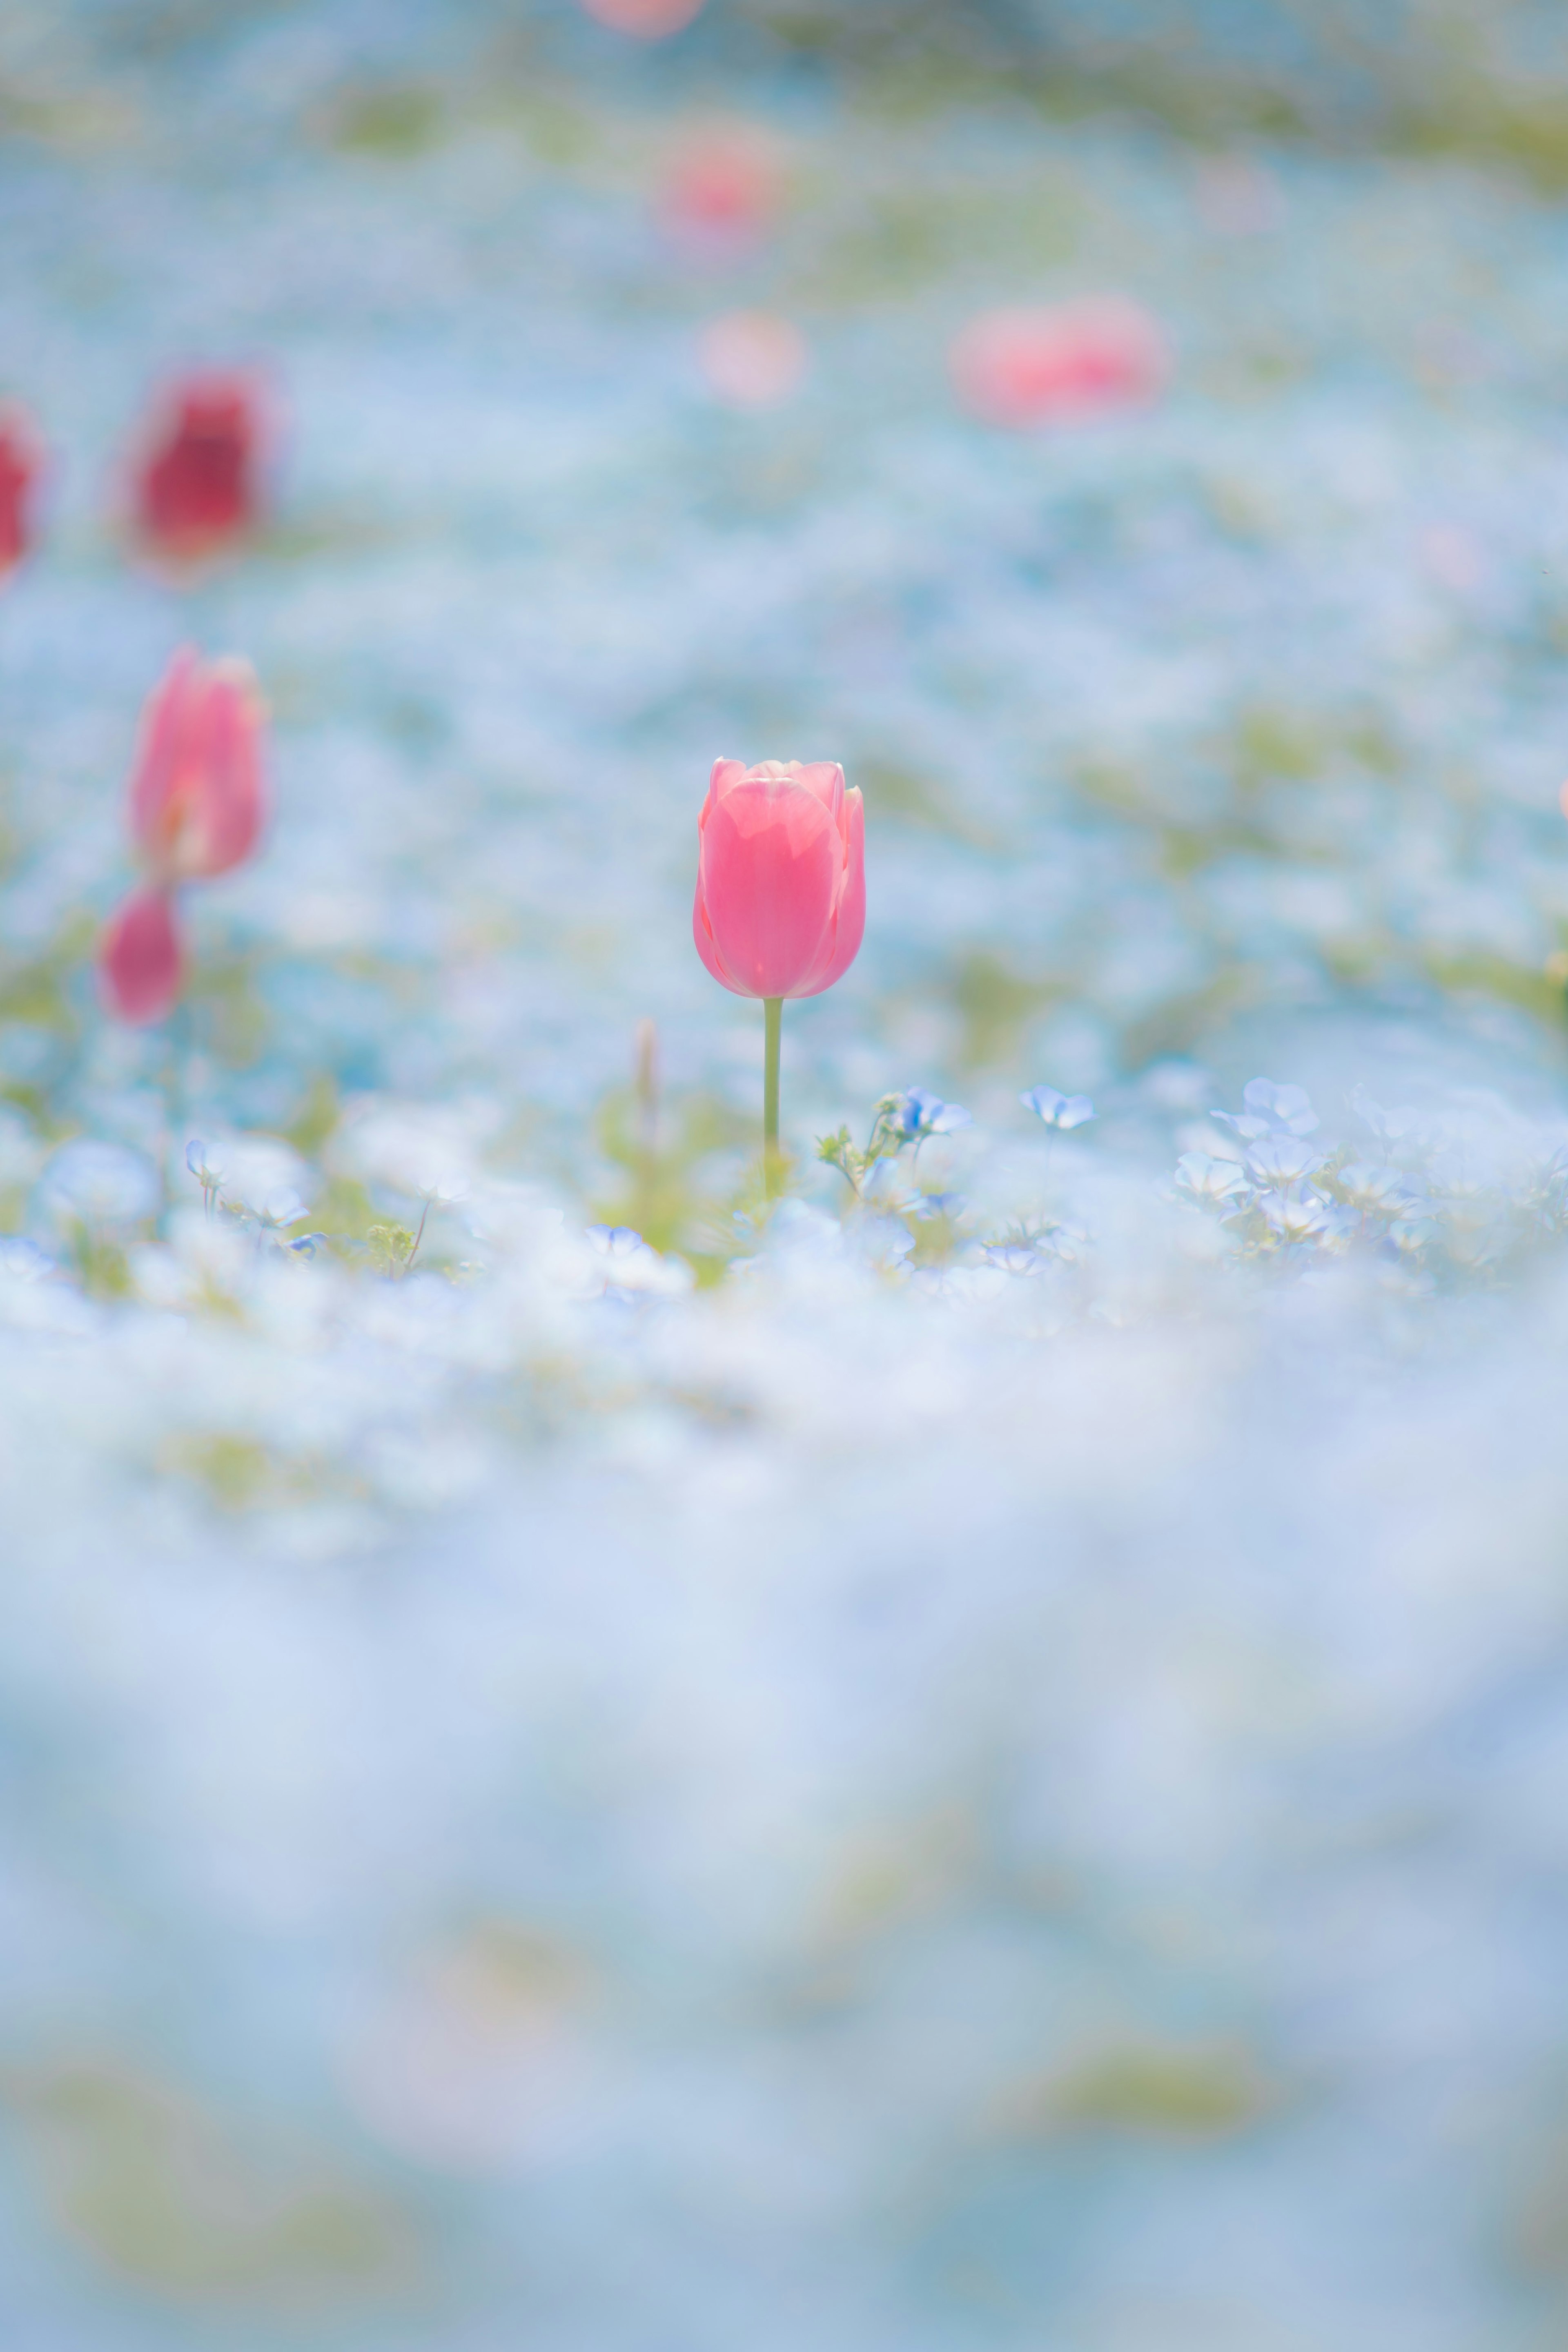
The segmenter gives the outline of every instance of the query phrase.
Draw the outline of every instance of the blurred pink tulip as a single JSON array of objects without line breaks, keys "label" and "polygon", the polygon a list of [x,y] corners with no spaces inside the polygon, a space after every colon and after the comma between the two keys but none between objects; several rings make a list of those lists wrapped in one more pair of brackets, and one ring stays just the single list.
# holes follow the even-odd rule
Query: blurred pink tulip
[{"label": "blurred pink tulip", "polygon": [[265,432],[258,386],[243,373],[194,374],[168,388],[152,421],[132,481],[133,522],[139,541],[154,559],[177,570],[197,565],[231,547],[258,525],[261,506],[259,465]]},{"label": "blurred pink tulip", "polygon": [[184,960],[169,890],[153,887],[134,893],[122,906],[104,932],[100,952],[100,971],[110,1008],[125,1023],[139,1024],[163,1019],[178,1000],[184,978]]},{"label": "blurred pink tulip", "polygon": [[1007,309],[988,312],[973,320],[954,341],[951,362],[954,383],[964,406],[985,422],[1014,426],[1081,420],[1108,409],[1149,402],[1160,392],[1169,373],[1169,357],[1162,331],[1149,314],[1129,301],[1108,299],[1048,309]]},{"label": "blurred pink tulip", "polygon": [[780,404],[795,390],[806,368],[806,346],[802,334],[790,321],[767,312],[745,311],[728,314],[710,322],[704,330],[700,342],[700,362],[710,388],[720,398],[735,406],[761,408]]},{"label": "blurred pink tulip", "polygon": [[582,0],[587,13],[609,28],[642,39],[659,39],[685,28],[699,14],[705,0]]},{"label": "blurred pink tulip", "polygon": [[205,664],[189,647],[177,654],[147,707],[128,802],[132,843],[148,877],[148,886],[132,897],[104,933],[99,962],[110,1003],[121,1018],[137,1023],[161,1018],[177,999],[184,974],[173,899],[182,884],[214,878],[240,864],[255,847],[267,810],[260,756],[261,710],[253,676],[246,664],[232,659]]},{"label": "blurred pink tulip", "polygon": [[763,137],[743,126],[708,129],[691,135],[671,162],[660,194],[659,211],[669,228],[687,241],[730,250],[752,241],[769,227],[778,213],[783,196],[783,176],[775,153]]},{"label": "blurred pink tulip", "polygon": [[694,912],[694,935],[699,953],[710,973],[732,992],[762,999],[807,997],[825,991],[846,972],[861,945],[865,918],[863,802],[859,790],[847,790],[838,764],[765,761],[747,769],[739,760],[718,760],[700,821],[700,863]]},{"label": "blurred pink tulip", "polygon": [[187,647],[177,654],[148,707],[129,797],[133,841],[150,872],[165,885],[215,877],[242,862],[255,846],[266,810],[260,760],[260,706],[249,666],[231,658],[205,665]]},{"label": "blurred pink tulip", "polygon": [[0,579],[4,579],[21,561],[32,544],[31,509],[32,492],[42,464],[42,450],[26,417],[18,410],[0,411]]}]

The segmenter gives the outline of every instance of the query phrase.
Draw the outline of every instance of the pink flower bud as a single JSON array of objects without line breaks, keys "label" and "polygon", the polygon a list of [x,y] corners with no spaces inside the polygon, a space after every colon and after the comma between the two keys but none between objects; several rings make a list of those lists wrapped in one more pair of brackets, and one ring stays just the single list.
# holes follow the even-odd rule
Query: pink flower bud
[{"label": "pink flower bud", "polygon": [[172,389],[155,415],[132,485],[135,531],[153,557],[178,568],[192,566],[226,549],[258,523],[260,506],[258,467],[263,435],[260,404],[255,385],[241,374],[195,375]]},{"label": "pink flower bud", "polygon": [[184,961],[169,891],[154,887],[133,893],[105,929],[100,947],[99,968],[107,1003],[119,1018],[132,1024],[147,1024],[164,1018],[178,999],[184,978]]},{"label": "pink flower bud", "polygon": [[26,418],[17,410],[0,411],[0,580],[16,566],[31,546],[31,494],[42,463],[42,450]]},{"label": "pink flower bud", "polygon": [[710,322],[701,334],[699,348],[700,363],[711,391],[721,399],[737,407],[764,408],[783,403],[795,391],[805,373],[807,360],[806,345],[800,331],[786,320],[766,312],[742,311],[726,314]]},{"label": "pink flower bud", "polygon": [[710,973],[733,992],[762,999],[807,997],[827,989],[847,971],[860,948],[865,919],[863,803],[859,790],[847,790],[838,764],[764,761],[747,769],[739,760],[717,761],[700,822],[700,859],[693,922],[697,949]]},{"label": "pink flower bud", "polygon": [[732,128],[712,128],[689,136],[668,167],[660,196],[660,213],[672,232],[689,241],[730,251],[756,238],[771,226],[783,200],[783,178],[775,152],[763,136],[742,125]]},{"label": "pink flower bud", "polygon": [[967,409],[987,423],[1015,426],[1081,420],[1109,408],[1150,401],[1159,393],[1169,372],[1168,353],[1159,328],[1145,311],[1127,301],[1109,299],[1049,309],[1016,309],[993,310],[972,320],[954,341],[951,362],[955,388]]},{"label": "pink flower bud", "polygon": [[249,666],[231,659],[205,665],[188,647],[177,654],[148,704],[130,793],[130,817],[134,844],[155,882],[163,887],[217,876],[240,864],[253,850],[265,815],[265,793],[260,762],[261,710]]},{"label": "pink flower bud", "polygon": [[606,26],[637,38],[655,39],[665,37],[686,27],[699,13],[704,0],[582,0],[588,13]]}]

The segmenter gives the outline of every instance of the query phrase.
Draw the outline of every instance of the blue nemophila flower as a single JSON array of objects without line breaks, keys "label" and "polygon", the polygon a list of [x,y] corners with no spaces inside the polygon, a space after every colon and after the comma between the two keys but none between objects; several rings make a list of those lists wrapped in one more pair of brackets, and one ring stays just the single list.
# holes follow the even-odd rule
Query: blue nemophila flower
[{"label": "blue nemophila flower", "polygon": [[1235,1202],[1250,1190],[1247,1175],[1238,1162],[1215,1158],[1200,1152],[1187,1152],[1178,1159],[1175,1180],[1177,1189],[1194,1202],[1208,1204]]},{"label": "blue nemophila flower", "polygon": [[1409,1196],[1402,1173],[1394,1168],[1357,1162],[1345,1167],[1338,1173],[1338,1184],[1348,1200],[1361,1211],[1394,1213],[1407,1203]]},{"label": "blue nemophila flower", "polygon": [[1247,1171],[1259,1182],[1268,1187],[1289,1188],[1323,1165],[1323,1154],[1289,1133],[1277,1133],[1252,1143],[1245,1159]]},{"label": "blue nemophila flower", "polygon": [[1216,1110],[1210,1115],[1247,1140],[1259,1140],[1265,1137],[1285,1135],[1303,1137],[1315,1131],[1320,1122],[1305,1090],[1298,1086],[1283,1085],[1260,1077],[1249,1081],[1243,1090],[1244,1114],[1237,1115]]},{"label": "blue nemophila flower", "polygon": [[869,1265],[883,1271],[900,1273],[905,1271],[905,1261],[913,1254],[914,1241],[904,1223],[897,1217],[874,1215],[861,1218],[851,1230],[850,1238],[858,1255]]},{"label": "blue nemophila flower", "polygon": [[58,1150],[44,1175],[42,1190],[47,1205],[57,1215],[101,1224],[132,1223],[155,1212],[162,1192],[156,1170],[143,1155],[118,1144],[80,1137]]},{"label": "blue nemophila flower", "polygon": [[1092,1100],[1085,1096],[1068,1097],[1047,1086],[1039,1086],[1021,1095],[1019,1098],[1024,1107],[1035,1112],[1047,1129],[1064,1133],[1093,1119],[1096,1115]]},{"label": "blue nemophila flower", "polygon": [[54,1271],[55,1261],[28,1238],[17,1235],[0,1236],[0,1272],[14,1280],[27,1282],[38,1281]]},{"label": "blue nemophila flower", "polygon": [[1005,1243],[985,1246],[983,1255],[984,1264],[1012,1275],[1024,1276],[1037,1275],[1047,1270],[1054,1262],[1051,1256],[1042,1253],[1031,1244],[1023,1243]]},{"label": "blue nemophila flower", "polygon": [[955,1218],[962,1214],[967,1204],[965,1197],[954,1192],[921,1195],[913,1206],[911,1213],[919,1219],[928,1221],[942,1217]]},{"label": "blue nemophila flower", "polygon": [[920,1143],[934,1135],[952,1133],[972,1124],[971,1114],[961,1106],[946,1102],[926,1088],[914,1087],[890,1098],[887,1113],[888,1127],[905,1142]]},{"label": "blue nemophila flower", "polygon": [[1324,1238],[1337,1230],[1338,1220],[1332,1205],[1310,1190],[1298,1198],[1272,1194],[1265,1196],[1261,1203],[1263,1214],[1271,1230],[1287,1244]]}]

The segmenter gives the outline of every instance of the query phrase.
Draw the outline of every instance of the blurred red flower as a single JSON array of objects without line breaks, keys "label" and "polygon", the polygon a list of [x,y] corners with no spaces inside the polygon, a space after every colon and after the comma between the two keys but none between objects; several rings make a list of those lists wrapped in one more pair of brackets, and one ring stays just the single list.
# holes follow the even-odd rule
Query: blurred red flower
[{"label": "blurred red flower", "polygon": [[132,483],[134,528],[142,545],[156,558],[178,569],[192,566],[228,549],[257,526],[261,509],[259,470],[264,436],[261,405],[256,385],[247,377],[233,373],[195,374],[169,388],[155,414]]},{"label": "blurred red flower", "polygon": [[32,494],[44,462],[42,448],[26,417],[17,409],[0,410],[0,579],[16,567],[32,545]]},{"label": "blurred red flower", "polygon": [[1156,321],[1138,305],[1115,298],[1050,308],[1004,308],[977,316],[956,337],[950,360],[955,387],[964,406],[985,422],[1014,426],[1084,419],[1110,408],[1150,402],[1163,388],[1171,366],[1165,341]]}]

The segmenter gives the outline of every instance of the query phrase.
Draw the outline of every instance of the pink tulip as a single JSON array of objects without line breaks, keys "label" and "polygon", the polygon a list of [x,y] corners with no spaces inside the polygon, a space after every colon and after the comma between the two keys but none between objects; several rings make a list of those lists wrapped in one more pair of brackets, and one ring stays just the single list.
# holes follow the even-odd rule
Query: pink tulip
[{"label": "pink tulip", "polygon": [[118,1017],[130,1024],[141,1024],[163,1019],[178,1000],[184,978],[184,956],[174,920],[172,896],[167,889],[153,887],[137,891],[124,903],[105,931],[100,951],[100,970],[108,1001]]},{"label": "pink tulip", "polygon": [[764,1153],[771,1190],[778,1146],[778,1057],[783,1000],[819,994],[844,975],[860,948],[865,920],[863,800],[858,790],[846,790],[842,769],[835,762],[764,761],[749,768],[736,759],[717,761],[699,823],[700,854],[692,929],[698,951],[710,973],[733,992],[765,1001]]},{"label": "pink tulip", "polygon": [[1170,370],[1167,350],[1159,328],[1145,311],[1128,301],[1110,299],[1046,309],[1010,309],[984,313],[962,331],[952,350],[952,372],[960,398],[971,412],[987,423],[1017,427],[1044,423],[1079,421],[1110,408],[1149,402],[1161,389]]},{"label": "pink tulip", "polygon": [[254,679],[247,665],[229,659],[205,665],[188,647],[178,654],[148,704],[128,798],[132,843],[147,876],[147,887],[132,896],[109,927],[100,947],[100,966],[110,1004],[121,1017],[134,1024],[162,1018],[176,1000],[183,982],[183,963],[175,917],[174,893],[184,884],[214,878],[239,865],[256,846],[267,808],[260,759],[261,712]]},{"label": "pink tulip", "polygon": [[700,338],[699,360],[710,389],[720,399],[737,407],[763,408],[783,403],[795,391],[807,366],[807,348],[800,331],[786,320],[766,312],[742,311],[726,314],[710,322]]},{"label": "pink tulip", "polygon": [[30,507],[33,488],[43,460],[40,447],[26,418],[16,410],[0,411],[0,580],[15,569],[27,551],[32,541]]},{"label": "pink tulip", "polygon": [[153,420],[132,484],[135,532],[153,558],[179,571],[198,564],[235,544],[257,525],[260,511],[259,462],[265,430],[257,386],[242,373],[204,373],[191,376],[169,389]]},{"label": "pink tulip", "polygon": [[655,39],[665,37],[686,27],[699,13],[704,0],[582,0],[587,12],[606,26],[637,38]]},{"label": "pink tulip", "polygon": [[260,709],[254,677],[247,664],[230,659],[205,665],[187,647],[177,654],[147,708],[130,795],[130,817],[134,842],[151,873],[166,884],[213,878],[242,862],[255,846],[266,809],[259,753]]},{"label": "pink tulip", "polygon": [[684,239],[729,251],[753,241],[773,222],[783,197],[783,178],[774,152],[760,135],[744,127],[710,129],[690,137],[671,161],[660,196],[660,212],[671,230]]}]

